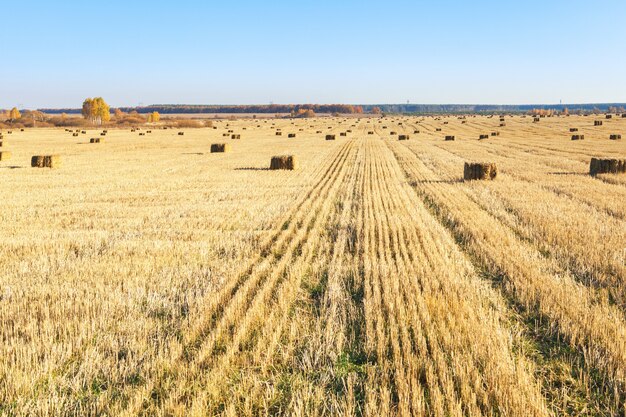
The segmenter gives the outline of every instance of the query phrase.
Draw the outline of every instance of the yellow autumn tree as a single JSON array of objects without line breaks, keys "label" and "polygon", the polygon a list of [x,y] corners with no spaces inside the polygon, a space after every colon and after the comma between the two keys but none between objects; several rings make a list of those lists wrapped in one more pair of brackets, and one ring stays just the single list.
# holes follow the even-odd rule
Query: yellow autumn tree
[{"label": "yellow autumn tree", "polygon": [[106,103],[102,97],[97,97],[95,98],[87,98],[83,103],[82,110],[82,114],[84,118],[90,121],[90,123],[99,125],[110,120],[110,106]]},{"label": "yellow autumn tree", "polygon": [[151,123],[155,123],[160,121],[160,113],[155,111],[148,115],[148,122]]},{"label": "yellow autumn tree", "polygon": [[18,119],[21,118],[21,114],[17,108],[15,107],[11,109],[9,113],[9,119],[13,121]]}]

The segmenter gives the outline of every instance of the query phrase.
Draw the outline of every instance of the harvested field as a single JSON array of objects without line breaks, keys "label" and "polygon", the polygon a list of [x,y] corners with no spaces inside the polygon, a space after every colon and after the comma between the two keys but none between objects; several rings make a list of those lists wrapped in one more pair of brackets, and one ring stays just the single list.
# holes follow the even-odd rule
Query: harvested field
[{"label": "harvested field", "polygon": [[[147,137],[108,127],[105,146],[83,146],[62,129],[28,129],[10,136],[11,160],[0,160],[0,193],[3,197],[0,273],[0,415],[223,416],[273,415],[414,416],[618,416],[626,411],[626,173],[590,171],[591,158],[626,160],[626,143],[608,137],[626,130],[626,119],[617,116],[596,127],[584,116],[534,118],[506,115],[506,131],[494,139],[500,120],[480,115],[463,124],[454,118],[441,135],[441,122],[431,117],[384,117],[382,124],[352,118],[272,119],[272,125],[249,119],[212,122],[219,129],[157,130]],[[31,168],[32,155],[59,155],[63,164],[52,170]],[[463,165],[473,160],[497,165],[495,181],[463,181],[464,177],[493,178],[492,171],[471,171]],[[296,170],[268,169],[275,155],[294,155],[298,165]],[[233,146],[223,143],[225,130],[247,131]],[[585,140],[571,140],[573,124]],[[407,140],[419,128],[419,139]]]}]

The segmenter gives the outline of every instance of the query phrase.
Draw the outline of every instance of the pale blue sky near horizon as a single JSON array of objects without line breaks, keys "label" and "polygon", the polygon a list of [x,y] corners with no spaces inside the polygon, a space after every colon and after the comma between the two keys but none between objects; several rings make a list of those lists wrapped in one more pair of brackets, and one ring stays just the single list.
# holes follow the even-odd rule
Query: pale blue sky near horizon
[{"label": "pale blue sky near horizon", "polygon": [[313,2],[259,1],[118,1],[101,2],[36,0],[28,2],[8,2],[1,7],[0,38],[4,40],[0,73],[0,108],[79,107],[86,96],[103,96],[113,107],[158,104],[375,103],[480,104],[536,104],[626,102],[626,24],[626,2],[622,0],[588,1],[489,1],[317,1]]}]

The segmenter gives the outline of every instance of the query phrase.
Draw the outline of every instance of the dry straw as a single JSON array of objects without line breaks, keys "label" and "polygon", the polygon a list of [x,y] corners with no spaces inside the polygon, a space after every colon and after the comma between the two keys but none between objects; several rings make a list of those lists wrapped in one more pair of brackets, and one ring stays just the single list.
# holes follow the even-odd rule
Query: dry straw
[{"label": "dry straw", "polygon": [[222,143],[214,143],[216,144],[211,144],[210,151],[212,153],[219,153],[230,152],[231,148],[230,144]]},{"label": "dry straw", "polygon": [[40,155],[38,156],[33,156],[31,159],[31,166],[41,168],[55,168],[59,167],[61,163],[59,155]]},{"label": "dry straw", "polygon": [[497,167],[495,163],[467,163],[467,161],[464,165],[464,180],[492,180],[496,178],[497,174]]},{"label": "dry straw", "polygon": [[11,158],[12,156],[11,152],[9,151],[4,151],[0,152],[0,161],[5,161]]},{"label": "dry straw", "polygon": [[594,176],[598,174],[609,173],[626,173],[626,159],[608,159],[592,158],[590,162],[590,175]]},{"label": "dry straw", "polygon": [[298,168],[297,160],[296,160],[295,156],[291,155],[281,155],[271,157],[270,170],[294,170]]}]

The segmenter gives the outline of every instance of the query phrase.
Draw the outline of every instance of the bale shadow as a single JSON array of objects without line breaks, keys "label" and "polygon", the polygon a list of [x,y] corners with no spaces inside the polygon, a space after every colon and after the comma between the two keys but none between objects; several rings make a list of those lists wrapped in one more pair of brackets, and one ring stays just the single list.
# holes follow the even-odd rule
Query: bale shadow
[{"label": "bale shadow", "polygon": [[13,165],[11,166],[6,166],[0,167],[0,168],[7,169],[16,169],[27,168],[24,166],[19,166]]},{"label": "bale shadow", "polygon": [[239,168],[235,168],[235,170],[250,171],[269,171],[270,169],[266,167],[237,167]]},{"label": "bale shadow", "polygon": [[459,179],[447,180],[427,180],[411,181],[410,184],[411,186],[415,186],[419,184],[451,184],[462,183],[465,181],[461,178],[457,178]]},{"label": "bale shadow", "polygon": [[198,152],[193,152],[189,153],[182,153],[182,155],[204,155],[204,153]]},{"label": "bale shadow", "polygon": [[549,172],[546,174],[551,175],[559,175],[568,176],[566,175],[575,176],[585,176],[589,173],[577,172]]}]

